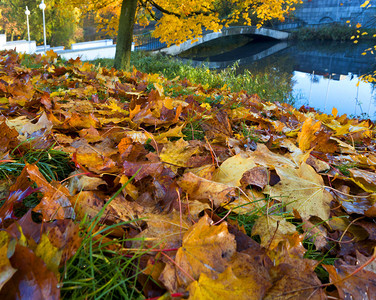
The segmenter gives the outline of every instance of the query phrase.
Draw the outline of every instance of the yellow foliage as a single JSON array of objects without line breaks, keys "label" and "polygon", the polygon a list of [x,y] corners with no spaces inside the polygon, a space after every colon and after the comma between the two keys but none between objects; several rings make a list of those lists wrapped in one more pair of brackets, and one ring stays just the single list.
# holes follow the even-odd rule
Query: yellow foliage
[{"label": "yellow foliage", "polygon": [[[265,21],[273,19],[284,20],[284,16],[295,9],[294,5],[301,3],[301,0],[267,0],[262,2],[254,0],[247,0],[243,1],[233,0],[229,0],[232,9],[230,15],[225,19],[220,18],[218,11],[218,2],[214,0],[205,0],[201,1],[195,0],[182,1],[174,0],[157,0],[152,2],[146,1],[139,2],[136,17],[136,23],[142,26],[147,26],[152,19],[153,7],[159,7],[166,12],[162,16],[158,21],[153,35],[169,45],[174,44],[179,44],[188,40],[194,40],[202,36],[204,27],[207,30],[220,31],[223,26],[227,26],[231,24],[236,24],[253,25],[261,27]],[[122,1],[120,0],[109,1],[105,0],[98,0],[87,3],[80,0],[73,0],[74,4],[80,6],[83,10],[95,12],[98,30],[113,35],[117,32]]]}]

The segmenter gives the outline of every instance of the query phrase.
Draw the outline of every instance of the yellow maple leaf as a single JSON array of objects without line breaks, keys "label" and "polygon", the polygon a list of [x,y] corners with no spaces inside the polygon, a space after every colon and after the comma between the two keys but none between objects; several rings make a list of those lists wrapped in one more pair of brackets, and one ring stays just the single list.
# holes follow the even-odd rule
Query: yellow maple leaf
[{"label": "yellow maple leaf", "polygon": [[322,177],[310,166],[303,162],[299,169],[276,167],[276,171],[281,180],[276,185],[268,186],[263,190],[272,197],[280,201],[286,205],[286,209],[291,211],[296,210],[304,220],[314,216],[320,217],[323,221],[329,219],[329,204],[333,198],[328,191],[326,191]]},{"label": "yellow maple leaf", "polygon": [[315,139],[315,133],[318,132],[321,126],[321,121],[315,122],[310,118],[307,118],[303,124],[302,129],[298,134],[297,140],[299,144],[299,148],[303,151],[310,149],[312,141]]}]

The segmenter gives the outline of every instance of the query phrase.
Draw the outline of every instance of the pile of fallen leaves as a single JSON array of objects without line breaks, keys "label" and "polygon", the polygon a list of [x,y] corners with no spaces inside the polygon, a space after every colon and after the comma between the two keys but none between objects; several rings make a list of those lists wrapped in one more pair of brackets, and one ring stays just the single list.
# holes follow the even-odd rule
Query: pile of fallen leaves
[{"label": "pile of fallen leaves", "polygon": [[[95,220],[87,230],[98,238],[105,231],[105,241],[125,239],[127,243],[109,243],[112,252],[129,257],[142,252],[141,258],[137,260],[138,280],[134,287],[147,298],[158,296],[195,299],[319,299],[327,297],[334,299],[372,299],[376,293],[376,266],[374,250],[376,243],[376,182],[375,127],[370,120],[359,120],[338,116],[335,108],[330,116],[304,107],[298,110],[287,104],[262,102],[257,96],[193,85],[179,78],[169,81],[156,74],[110,70],[74,59],[64,63],[51,51],[45,56],[22,56],[11,51],[0,53],[0,166],[24,163],[19,173],[7,172],[0,183],[3,202],[0,211],[0,298],[57,299],[64,284],[65,267],[81,246],[84,220]],[[30,149],[48,152],[52,149],[67,153],[74,164],[69,175],[49,178],[37,162],[31,163],[22,160]],[[34,195],[33,208],[26,207],[24,200]],[[112,228],[109,234],[104,228]],[[132,276],[132,267],[127,276]]]}]

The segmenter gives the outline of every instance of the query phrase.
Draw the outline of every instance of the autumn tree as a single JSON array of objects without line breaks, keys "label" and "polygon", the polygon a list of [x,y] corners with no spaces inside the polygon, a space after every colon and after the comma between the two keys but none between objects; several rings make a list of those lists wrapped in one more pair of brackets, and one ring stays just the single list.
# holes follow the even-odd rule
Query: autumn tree
[{"label": "autumn tree", "polygon": [[32,12],[33,6],[34,1],[30,0],[16,0],[12,1],[6,0],[0,0],[0,29],[8,35],[13,42],[14,36],[24,36],[24,33],[26,33],[26,18],[24,12],[27,5]]},{"label": "autumn tree", "polygon": [[[42,13],[38,6],[40,2],[33,0],[0,0],[0,30],[2,30],[9,36],[12,41],[15,36],[23,39],[27,39],[27,31],[25,11],[27,5],[31,13],[29,18],[31,37],[34,41],[43,41]],[[50,0],[46,2],[46,25],[47,41],[50,45],[55,46],[63,45],[68,46],[82,35],[78,23],[80,15],[80,10],[64,0]]]},{"label": "autumn tree", "polygon": [[109,10],[113,12],[111,19],[102,19],[100,23],[102,27],[105,26],[107,30],[111,30],[118,29],[115,62],[115,68],[120,69],[129,69],[130,65],[130,55],[133,36],[133,29],[136,22],[146,26],[151,19],[157,21],[156,28],[154,32],[154,36],[160,38],[161,42],[165,42],[168,44],[178,44],[190,39],[195,39],[201,37],[204,30],[209,30],[218,31],[224,26],[228,26],[232,24],[241,25],[254,25],[261,26],[266,21],[273,19],[283,20],[285,15],[294,9],[294,5],[301,2],[301,0],[266,0],[262,1],[254,0],[191,0],[187,1],[175,0],[93,0],[89,2],[78,0],[72,2],[89,11],[96,11],[99,18],[107,13]]}]

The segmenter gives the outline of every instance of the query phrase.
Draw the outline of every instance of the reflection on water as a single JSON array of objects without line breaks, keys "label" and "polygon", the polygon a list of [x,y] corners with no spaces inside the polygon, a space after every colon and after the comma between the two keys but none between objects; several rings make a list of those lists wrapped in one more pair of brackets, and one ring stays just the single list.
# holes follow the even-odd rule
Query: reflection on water
[{"label": "reflection on water", "polygon": [[373,84],[363,82],[355,75],[351,73],[347,75],[330,75],[326,77],[321,75],[315,75],[313,71],[311,74],[298,71],[293,72],[294,87],[293,92],[297,107],[303,105],[310,106],[328,114],[332,112],[333,107],[337,108],[339,114],[346,114],[354,116],[368,117],[374,120],[376,119],[376,108],[375,104],[376,94]]},{"label": "reflection on water", "polygon": [[[307,105],[326,113],[331,113],[333,106],[338,109],[339,114],[347,114],[351,116],[357,116],[368,117],[376,121],[376,97],[373,84],[359,81],[359,76],[375,70],[375,58],[372,54],[362,55],[363,51],[373,45],[366,42],[360,43],[356,45],[350,42],[346,43],[334,42],[305,42],[284,44],[278,43],[271,44],[268,41],[269,49],[264,49],[265,43],[261,46],[254,43],[248,44],[227,52],[206,57],[209,66],[213,68],[221,68],[231,65],[238,59],[241,69],[249,69],[253,73],[277,72],[282,76],[292,76],[292,94],[296,101],[296,106]],[[201,55],[196,59],[203,60],[202,52],[198,51]],[[191,55],[191,59],[195,59],[196,55]],[[263,49],[257,53],[257,49]]]}]

